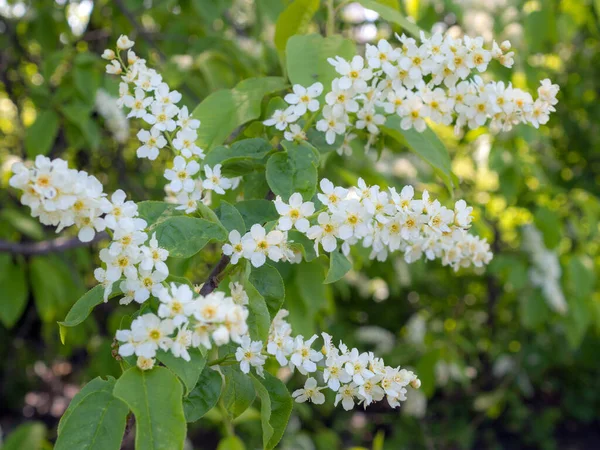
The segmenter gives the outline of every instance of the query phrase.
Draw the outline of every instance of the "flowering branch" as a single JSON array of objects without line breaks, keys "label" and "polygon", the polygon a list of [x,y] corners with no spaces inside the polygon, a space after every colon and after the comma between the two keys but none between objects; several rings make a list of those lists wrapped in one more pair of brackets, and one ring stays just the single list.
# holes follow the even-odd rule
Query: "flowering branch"
[{"label": "flowering branch", "polygon": [[54,239],[31,243],[11,242],[0,240],[0,253],[8,253],[29,256],[46,254],[56,252],[61,252],[85,246],[96,243],[102,240],[108,239],[108,233],[102,232],[95,235],[95,236],[90,242],[82,242],[77,237],[69,238],[62,237]]}]

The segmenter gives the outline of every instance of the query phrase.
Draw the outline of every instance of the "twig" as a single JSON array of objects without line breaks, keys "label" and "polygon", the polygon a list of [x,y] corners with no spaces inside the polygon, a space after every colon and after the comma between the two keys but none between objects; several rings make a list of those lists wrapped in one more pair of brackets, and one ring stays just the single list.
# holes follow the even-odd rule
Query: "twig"
[{"label": "twig", "polygon": [[68,238],[62,237],[50,240],[31,243],[11,242],[0,240],[0,253],[8,253],[22,255],[26,256],[39,255],[56,252],[61,252],[72,249],[87,246],[108,238],[108,234],[104,232],[96,233],[95,237],[89,242],[82,242],[77,238]]},{"label": "twig", "polygon": [[208,278],[202,287],[199,293],[200,295],[205,296],[209,294],[215,290],[218,286],[220,282],[220,276],[223,270],[226,268],[230,261],[230,257],[224,254],[223,254],[220,259],[211,272]]}]

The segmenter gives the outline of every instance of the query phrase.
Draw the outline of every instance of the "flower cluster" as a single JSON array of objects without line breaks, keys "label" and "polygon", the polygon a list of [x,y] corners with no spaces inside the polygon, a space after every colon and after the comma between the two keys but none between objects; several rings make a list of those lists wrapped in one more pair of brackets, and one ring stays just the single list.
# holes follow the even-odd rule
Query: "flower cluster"
[{"label": "flower cluster", "polygon": [[549,306],[555,311],[561,314],[566,314],[568,307],[560,284],[561,270],[560,263],[557,254],[547,249],[544,244],[540,231],[532,225],[526,225],[523,229],[523,244],[526,251],[530,254],[533,265],[529,272],[529,277],[533,285],[540,288]]},{"label": "flower cluster", "polygon": [[[120,343],[118,353],[125,358],[134,355],[138,357],[138,366],[143,369],[152,369],[157,350],[169,351],[176,357],[190,361],[189,349],[202,347],[211,350],[213,342],[216,346],[226,345],[231,341],[240,344],[246,343],[248,308],[242,303],[237,303],[233,296],[228,296],[224,293],[216,291],[204,296],[194,297],[194,293],[188,285],[178,285],[171,283],[169,287],[161,289],[157,296],[160,302],[157,313],[146,313],[133,320],[130,329],[116,331],[116,338]],[[232,283],[231,289],[237,299],[247,297],[241,286]]]},{"label": "flower cluster", "polygon": [[134,300],[139,303],[146,301],[152,293],[156,297],[163,287],[161,283],[166,279],[169,273],[165,260],[168,256],[168,251],[160,247],[154,235],[149,240],[146,221],[138,217],[138,206],[132,201],[126,201],[126,193],[120,189],[114,192],[109,200],[103,190],[103,186],[94,176],[90,176],[86,172],[68,168],[67,162],[61,159],[51,160],[39,154],[33,167],[29,168],[20,162],[11,166],[14,173],[9,182],[11,186],[24,191],[20,201],[25,205],[30,206],[32,217],[38,217],[41,223],[58,227],[56,232],[73,225],[78,229],[78,238],[83,242],[90,242],[97,232],[107,230],[112,238],[110,245],[100,251],[100,258],[106,267],[97,268],[94,273],[96,279],[105,286],[104,297],[106,301],[111,293],[115,282],[125,278],[120,284],[120,290],[126,294],[121,303],[126,304]]},{"label": "flower cluster", "polygon": [[106,221],[102,216],[111,210],[112,206],[111,202],[107,200],[103,187],[96,177],[90,175],[86,172],[68,168],[67,162],[61,159],[52,160],[39,154],[31,168],[20,162],[11,165],[14,174],[9,181],[10,186],[23,191],[20,200],[22,204],[30,207],[32,216],[38,218],[42,224],[57,227],[57,233],[67,227],[75,225],[79,231],[78,236],[81,241],[88,242],[94,238],[96,232],[103,231],[107,225]]},{"label": "flower cluster", "polygon": [[[340,154],[350,151],[348,143],[355,137],[352,130],[365,130],[368,136],[368,146],[372,143],[389,116],[396,115],[400,118],[400,127],[404,130],[414,129],[422,133],[426,127],[426,120],[445,125],[454,124],[457,135],[465,125],[472,129],[485,125],[489,121],[490,128],[507,131],[520,122],[530,124],[537,128],[549,120],[549,114],[554,111],[559,87],[546,79],[542,81],[535,101],[529,93],[502,82],[484,82],[478,74],[471,78],[472,72],[481,73],[486,71],[489,63],[494,59],[504,66],[512,68],[513,60],[510,43],[506,41],[499,45],[494,41],[491,49],[485,49],[482,37],[471,38],[467,36],[458,39],[437,33],[428,38],[421,34],[420,42],[404,35],[397,37],[402,45],[396,48],[383,38],[376,46],[367,44],[365,57],[356,54],[350,62],[338,56],[328,60],[340,76],[332,81],[330,92],[326,93],[322,117],[316,124],[317,130],[324,132],[327,143],[334,144],[338,135],[344,136],[344,142],[338,150]],[[264,123],[285,131],[285,139],[307,139],[298,124],[287,126],[305,113],[307,108],[298,109],[295,105],[302,98],[310,111],[316,111],[321,90],[295,85],[293,94],[289,94],[291,106],[284,111],[276,111],[275,115]]]},{"label": "flower cluster", "polygon": [[[171,168],[164,171],[164,177],[170,182],[167,186],[168,191],[174,196],[182,209],[189,213],[195,211],[197,203],[205,197],[207,192],[213,191],[219,194],[238,185],[239,179],[230,179],[221,175],[221,164],[211,167],[200,163],[205,157],[204,151],[196,144],[200,122],[191,116],[186,106],[178,107],[182,94],[172,89],[163,81],[162,76],[153,69],[147,67],[145,60],[137,56],[132,49],[134,43],[126,35],[118,38],[116,51],[106,49],[102,56],[110,62],[106,67],[107,73],[121,75],[119,106],[129,109],[127,117],[142,119],[150,128],[140,130],[137,135],[141,145],[137,150],[137,157],[155,160],[162,149],[170,149],[175,156]],[[126,52],[126,60],[122,59],[121,52]]]},{"label": "flower cluster", "polygon": [[113,97],[104,90],[99,88],[96,93],[95,103],[95,107],[99,114],[104,118],[106,126],[116,141],[123,144],[129,137],[129,123],[127,118],[123,113],[117,102],[117,99]]},{"label": "flower cluster", "polygon": [[[280,310],[272,322],[267,343],[267,354],[274,356],[281,366],[288,366],[292,371],[296,370],[308,377],[303,388],[293,392],[292,396],[300,403],[308,401],[318,404],[324,403],[325,397],[320,391],[326,388],[336,392],[335,405],[341,402],[344,409],[351,410],[357,402],[365,408],[371,404],[386,398],[392,408],[399,406],[401,401],[406,400],[407,385],[418,388],[421,383],[414,373],[408,370],[385,365],[384,361],[370,352],[361,352],[355,348],[350,349],[342,342],[335,346],[330,335],[322,333],[323,345],[320,351],[311,348],[318,337],[314,335],[306,341],[302,335],[292,337],[292,328],[285,318],[289,313],[285,310]],[[324,385],[319,387],[316,378],[310,375],[315,374],[321,370]],[[252,366],[260,367],[260,363],[256,362]]]},{"label": "flower cluster", "polygon": [[314,202],[304,202],[300,193],[294,193],[286,204],[279,196],[274,201],[280,218],[274,229],[267,233],[263,225],[255,224],[243,237],[235,230],[229,234],[229,243],[224,245],[223,252],[231,257],[231,262],[235,264],[242,257],[249,259],[256,268],[263,265],[267,259],[297,262],[300,255],[293,252],[289,245],[287,232],[294,228],[312,240],[317,254],[320,246],[328,253],[340,248],[346,256],[350,253],[350,246],[360,243],[366,248],[371,248],[371,259],[386,260],[390,252],[401,251],[409,264],[424,257],[430,260],[440,258],[443,265],[451,265],[455,270],[472,265],[479,267],[489,263],[492,257],[487,241],[467,233],[470,226],[472,209],[462,200],[457,201],[451,211],[424,191],[420,199],[414,198],[413,186],[405,186],[399,194],[393,187],[386,191],[377,186],[367,186],[363,179],[359,179],[358,185],[349,189],[334,186],[328,179],[322,179],[320,183],[321,192],[316,195],[324,208],[316,214]]}]

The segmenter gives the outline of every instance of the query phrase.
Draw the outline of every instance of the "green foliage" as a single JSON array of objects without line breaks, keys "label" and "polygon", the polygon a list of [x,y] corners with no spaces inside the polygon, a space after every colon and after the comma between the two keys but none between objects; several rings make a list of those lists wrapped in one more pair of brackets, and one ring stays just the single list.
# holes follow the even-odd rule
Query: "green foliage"
[{"label": "green foliage", "polygon": [[6,328],[12,328],[17,321],[21,316],[26,306],[28,295],[28,287],[26,278],[25,265],[21,262],[13,263],[9,254],[0,254],[0,283],[2,286],[2,294],[5,299],[0,305],[0,321]]},{"label": "green foliage", "polygon": [[27,136],[25,142],[25,147],[27,152],[27,156],[32,159],[37,155],[47,155],[51,148],[55,140],[59,130],[59,115],[54,111],[48,110],[40,113],[36,120],[27,131]]},{"label": "green foliage", "polygon": [[268,336],[271,319],[265,298],[261,294],[253,285],[250,281],[246,281],[243,286],[249,298],[248,305],[249,314],[247,321],[250,337],[254,340],[258,340],[265,342]]},{"label": "green foliage", "polygon": [[24,449],[31,450],[43,450],[46,446],[46,439],[45,439],[47,432],[46,426],[40,422],[31,422],[21,425],[7,437],[2,447],[3,450],[20,450]]},{"label": "green foliage", "polygon": [[276,23],[274,42],[277,49],[281,52],[285,51],[288,40],[295,35],[304,33],[308,25],[319,8],[319,0],[293,0],[279,16]]},{"label": "green foliage", "polygon": [[291,83],[309,86],[316,82],[321,82],[326,89],[331,85],[331,81],[337,76],[334,68],[327,62],[327,58],[339,56],[350,60],[356,52],[354,43],[337,35],[326,37],[316,34],[309,35],[295,35],[288,40],[286,50],[286,64],[288,76]]},{"label": "green foliage", "polygon": [[286,87],[284,79],[280,77],[266,77],[264,78],[250,78],[241,82],[233,89],[218,91],[208,96],[193,112],[193,117],[200,120],[202,125],[198,132],[197,144],[203,149],[208,150],[224,142],[231,133],[238,127],[250,121],[259,118],[261,109],[260,105],[264,96],[271,93],[282,90]]},{"label": "green foliage", "polygon": [[240,176],[258,170],[264,170],[265,163],[264,159],[272,150],[271,145],[263,139],[255,138],[253,139],[247,139],[235,142],[231,147],[219,146],[212,149],[207,155],[203,163],[212,167],[217,164],[222,164],[222,173],[227,176]]},{"label": "green foliage", "polygon": [[221,370],[225,378],[224,386],[221,395],[221,400],[225,409],[226,414],[232,419],[239,416],[251,405],[255,398],[256,394],[252,379],[240,371],[239,367],[229,366],[223,366]]},{"label": "green foliage", "polygon": [[168,250],[171,257],[188,258],[199,252],[206,244],[212,240],[222,242],[227,239],[227,235],[226,231],[220,224],[216,224],[207,220],[184,216],[169,217],[159,221],[150,227],[150,233],[156,233],[156,237],[160,246]]},{"label": "green foliage", "polygon": [[261,401],[261,420],[263,433],[263,448],[267,450],[274,449],[281,439],[286,428],[292,409],[293,401],[287,388],[283,382],[266,371],[263,378],[252,376],[252,380],[255,389]]},{"label": "green foliage", "polygon": [[183,389],[176,376],[166,368],[157,367],[149,371],[142,371],[136,367],[127,370],[117,381],[113,392],[114,396],[126,403],[135,415],[136,423],[136,436],[135,441],[136,449],[169,450],[183,448],[186,432],[186,422],[183,410],[182,399]]},{"label": "green foliage", "polygon": [[360,4],[369,9],[375,11],[388,21],[400,26],[402,30],[410,34],[415,37],[419,36],[421,29],[414,23],[410,21],[396,9],[387,5],[383,1],[369,0],[359,0]]},{"label": "green foliage", "polygon": [[202,354],[200,350],[195,348],[189,349],[190,361],[187,361],[182,358],[176,357],[170,352],[166,352],[162,350],[157,351],[157,359],[179,377],[185,389],[184,395],[188,395],[197,384],[206,364],[206,356]]},{"label": "green foliage", "polygon": [[258,268],[252,268],[249,278],[249,281],[263,298],[266,304],[271,320],[273,319],[283,304],[285,297],[285,287],[281,276],[276,268],[268,264],[265,264]]},{"label": "green foliage", "polygon": [[406,144],[408,148],[432,166],[436,173],[440,176],[450,192],[453,190],[453,177],[450,158],[447,148],[428,126],[423,133],[417,132],[415,129],[405,130],[400,129],[400,116],[389,116],[382,131],[400,143]]},{"label": "green foliage", "polygon": [[184,411],[187,422],[195,422],[202,418],[207,413],[216,405],[220,397],[223,381],[221,375],[216,371],[206,367],[202,372],[199,377],[196,385],[183,401]]},{"label": "green foliage", "polygon": [[330,263],[328,271],[326,277],[324,281],[325,284],[333,283],[339,280],[352,268],[352,264],[348,260],[341,252],[335,251],[330,254]]},{"label": "green foliage", "polygon": [[301,194],[304,200],[311,199],[315,193],[317,184],[319,155],[315,148],[306,143],[297,144],[295,143],[283,142],[282,144],[285,151],[273,154],[268,160],[266,170],[266,178],[270,188],[276,195],[280,195],[284,201],[288,200],[291,194],[297,192]]},{"label": "green foliage", "polygon": [[86,385],[73,399],[59,425],[59,434],[54,449],[74,449],[72,448],[107,450],[120,448],[128,411],[127,405],[114,396],[112,391],[115,386],[115,380],[111,378],[107,381],[97,378]]}]

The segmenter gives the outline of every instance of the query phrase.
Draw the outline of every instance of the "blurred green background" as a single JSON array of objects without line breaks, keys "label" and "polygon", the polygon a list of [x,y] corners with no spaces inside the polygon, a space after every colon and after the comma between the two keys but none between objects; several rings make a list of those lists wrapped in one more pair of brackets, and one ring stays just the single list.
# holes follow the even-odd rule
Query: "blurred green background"
[{"label": "blurred green background", "polygon": [[[599,0],[488,1],[390,0],[384,2],[415,18],[421,28],[484,36],[485,41],[510,39],[516,52],[513,71],[492,65],[489,74],[532,92],[546,76],[561,87],[556,113],[539,130],[523,126],[496,136],[483,128],[455,137],[451,129],[434,128],[451,152],[454,171],[461,181],[456,195],[475,207],[474,231],[491,241],[495,257],[487,269],[455,272],[430,261],[408,265],[400,258],[383,263],[370,262],[366,254],[354,253],[355,269],[336,285],[305,288],[312,274],[286,274],[286,303],[296,332],[328,331],[353,346],[374,351],[392,365],[401,364],[415,369],[423,384],[398,411],[383,405],[348,412],[332,406],[297,405],[280,448],[324,450],[359,447],[382,449],[554,448],[595,449],[600,441],[600,294],[598,290],[600,191],[600,6]],[[272,42],[276,19],[289,2],[284,0],[98,0],[0,0],[0,435],[8,448],[51,448],[59,418],[80,386],[95,376],[121,373],[111,354],[112,337],[122,317],[135,309],[111,303],[102,305],[60,345],[57,323],[80,295],[93,284],[92,271],[97,264],[97,248],[81,247],[61,252],[40,253],[34,243],[56,238],[53,230],[42,227],[18,201],[18,193],[7,186],[12,163],[41,154],[61,158],[101,179],[107,193],[121,187],[137,201],[163,198],[162,160],[153,163],[135,158],[137,124],[105,118],[106,95],[117,95],[117,79],[103,74],[102,51],[124,33],[136,41],[136,50],[179,91],[190,110],[210,93],[248,77],[281,74],[280,58]],[[354,183],[359,175],[369,182],[399,187],[409,182],[432,191],[444,201],[451,201],[441,182],[421,160],[390,144],[379,157],[356,147],[351,158],[331,154],[320,173],[340,184]],[[344,2],[338,13],[336,29],[361,44],[392,37],[396,28],[357,4]],[[216,448],[222,427],[216,412],[189,427],[189,448]],[[218,248],[208,248],[194,264],[181,264],[171,270],[201,281],[219,257]],[[236,429],[250,449],[261,446],[258,411],[250,410],[237,420]],[[323,31],[326,17],[323,6],[306,30]],[[311,302],[311,298],[328,298],[326,304]],[[294,378],[287,383],[292,390],[300,384]]]}]

